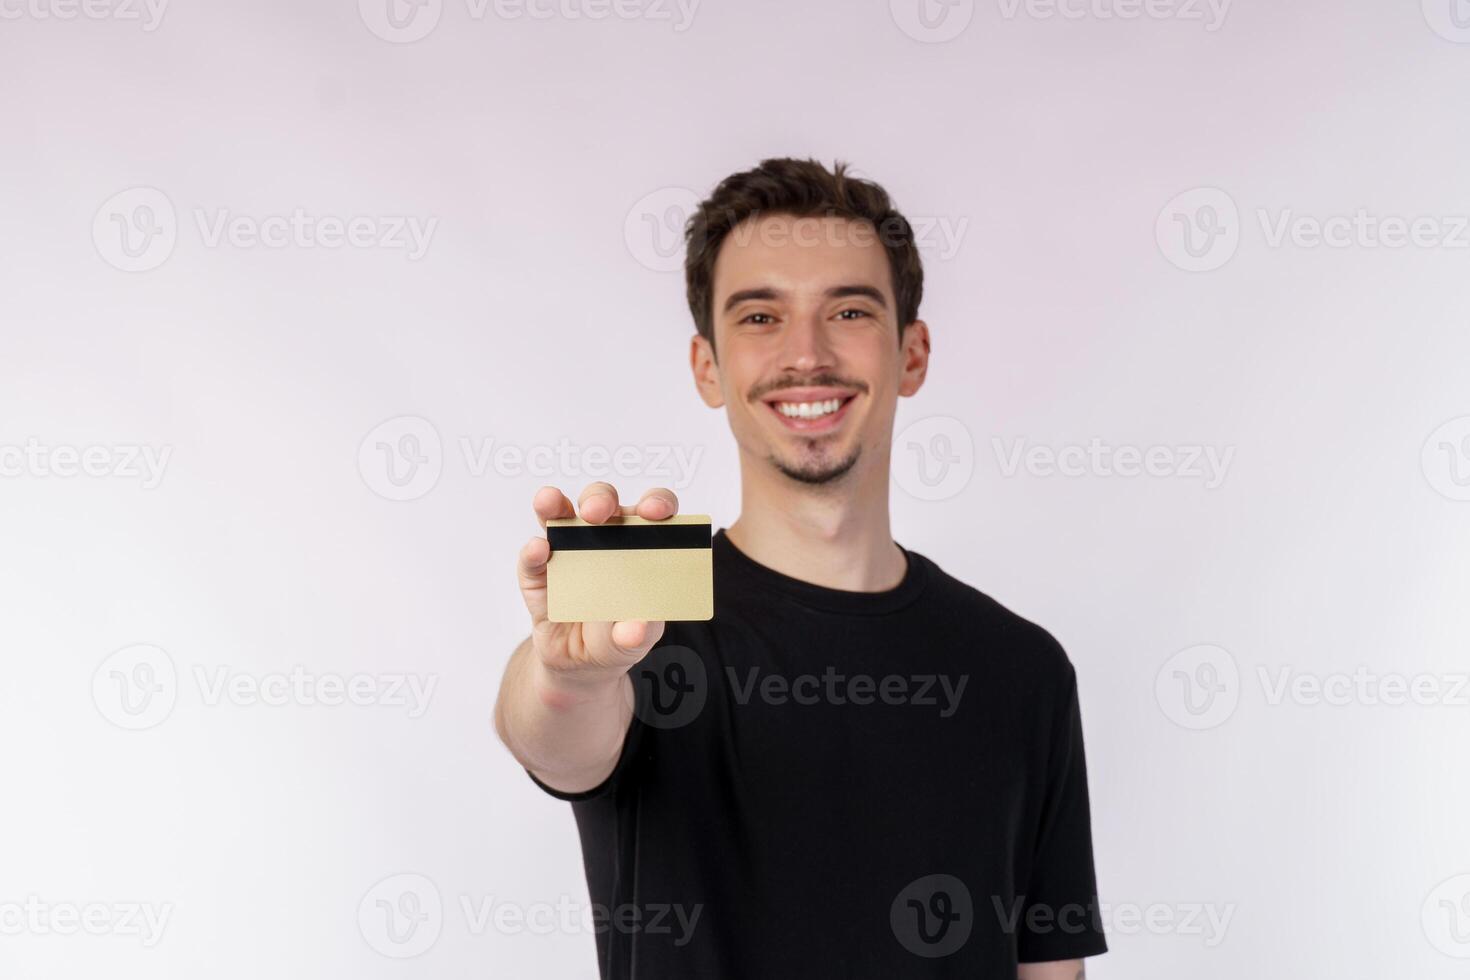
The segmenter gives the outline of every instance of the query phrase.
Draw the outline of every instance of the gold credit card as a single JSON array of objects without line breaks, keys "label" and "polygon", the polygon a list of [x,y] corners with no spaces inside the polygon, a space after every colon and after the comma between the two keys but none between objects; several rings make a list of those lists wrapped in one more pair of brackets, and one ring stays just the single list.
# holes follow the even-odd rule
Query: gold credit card
[{"label": "gold credit card", "polygon": [[552,622],[585,622],[631,620],[656,621],[702,621],[714,618],[711,519],[708,515],[680,515],[656,521],[634,516],[616,516],[601,524],[590,524],[578,518],[551,519],[545,523],[551,553],[547,567],[548,611]]}]

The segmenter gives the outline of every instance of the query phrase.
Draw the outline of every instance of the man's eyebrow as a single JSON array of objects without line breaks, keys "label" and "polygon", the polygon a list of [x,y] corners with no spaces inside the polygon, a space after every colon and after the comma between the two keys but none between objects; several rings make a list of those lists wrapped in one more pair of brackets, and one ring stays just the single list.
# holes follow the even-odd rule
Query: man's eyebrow
[{"label": "man's eyebrow", "polygon": [[887,304],[884,295],[881,290],[864,284],[854,284],[834,287],[826,292],[827,298],[840,298],[852,296],[861,296],[869,298],[886,308]]},{"label": "man's eyebrow", "polygon": [[775,300],[780,296],[779,292],[769,287],[757,287],[743,290],[739,290],[731,294],[724,305],[724,312],[728,312],[741,303],[750,300]]},{"label": "man's eyebrow", "polygon": [[[886,298],[880,289],[864,284],[847,284],[832,287],[825,292],[825,298],[832,299],[859,296],[871,299],[881,306],[887,307]],[[728,312],[741,303],[752,300],[775,300],[781,297],[781,292],[769,287],[755,287],[734,292],[727,299],[723,309]]]}]

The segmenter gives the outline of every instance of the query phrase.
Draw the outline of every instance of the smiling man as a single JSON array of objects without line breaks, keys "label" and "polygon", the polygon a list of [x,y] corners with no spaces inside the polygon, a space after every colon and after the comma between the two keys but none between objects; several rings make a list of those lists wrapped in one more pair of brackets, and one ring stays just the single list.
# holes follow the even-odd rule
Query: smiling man
[{"label": "smiling man", "polygon": [[[892,539],[889,517],[890,454],[897,400],[921,389],[930,357],[930,330],[918,316],[923,272],[911,229],[880,186],[812,161],[777,159],[725,179],[688,222],[686,269],[693,381],[706,406],[725,409],[741,463],[742,514],[714,537],[715,617],[707,622],[550,623],[546,614],[547,539],[535,536],[520,551],[517,575],[534,627],[507,667],[495,713],[499,735],[542,789],[572,803],[580,835],[605,978],[961,977],[1077,980],[1085,957],[1106,951],[1096,894],[1082,730],[1075,671],[1051,635]],[[575,516],[598,524],[621,512],[660,521],[678,512],[674,494],[659,488],[626,505],[608,483],[594,483],[573,503],[553,486],[532,501],[538,520]]]}]

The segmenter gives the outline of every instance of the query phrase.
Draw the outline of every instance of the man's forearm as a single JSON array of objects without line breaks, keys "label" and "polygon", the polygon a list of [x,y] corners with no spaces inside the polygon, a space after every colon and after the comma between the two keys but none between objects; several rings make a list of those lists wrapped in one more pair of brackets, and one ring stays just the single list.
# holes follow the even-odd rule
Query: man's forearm
[{"label": "man's forearm", "polygon": [[545,784],[565,792],[578,792],[595,787],[612,774],[632,717],[631,681],[626,673],[588,678],[555,673],[542,665],[528,637],[517,649],[508,664],[494,712],[497,732],[519,762]]},{"label": "man's forearm", "polygon": [[1083,960],[1057,961],[1019,964],[1018,980],[1085,980],[1085,965]]}]

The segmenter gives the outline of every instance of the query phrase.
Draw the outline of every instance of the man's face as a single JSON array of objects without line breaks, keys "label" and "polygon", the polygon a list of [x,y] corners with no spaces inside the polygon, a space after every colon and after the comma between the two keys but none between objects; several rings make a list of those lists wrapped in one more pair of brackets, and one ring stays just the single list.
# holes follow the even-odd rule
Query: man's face
[{"label": "man's face", "polygon": [[922,384],[928,349],[927,329],[918,320],[906,332],[901,346],[887,253],[871,225],[840,218],[773,214],[746,221],[725,237],[713,271],[714,360],[702,338],[695,338],[692,362],[707,405],[727,405],[731,429],[743,451],[766,461],[792,479],[811,485],[832,484],[867,459],[886,467],[897,396],[912,394]]}]

